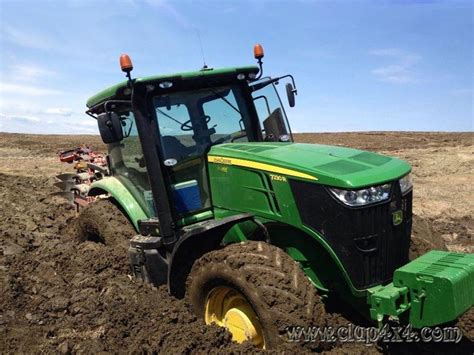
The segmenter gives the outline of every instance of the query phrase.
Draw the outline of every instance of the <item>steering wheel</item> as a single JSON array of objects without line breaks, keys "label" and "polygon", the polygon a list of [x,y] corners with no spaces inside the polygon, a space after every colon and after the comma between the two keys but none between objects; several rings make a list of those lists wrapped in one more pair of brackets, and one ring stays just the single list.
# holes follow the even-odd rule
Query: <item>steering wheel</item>
[{"label": "steering wheel", "polygon": [[193,129],[192,125],[191,120],[189,120],[181,124],[181,127],[180,127],[182,131],[192,131]]},{"label": "steering wheel", "polygon": [[[181,124],[181,130],[186,131],[192,131],[193,129],[192,125],[191,120],[189,120]],[[210,122],[211,118],[210,116],[206,115],[203,117],[205,118],[205,122],[206,124]]]}]

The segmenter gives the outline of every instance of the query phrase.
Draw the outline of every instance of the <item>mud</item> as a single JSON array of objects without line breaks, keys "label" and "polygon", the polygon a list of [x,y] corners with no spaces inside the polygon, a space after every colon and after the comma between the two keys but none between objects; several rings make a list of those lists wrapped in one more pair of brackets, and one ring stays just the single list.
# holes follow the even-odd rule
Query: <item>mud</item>
[{"label": "mud", "polygon": [[[214,326],[206,326],[192,314],[184,301],[170,297],[164,288],[154,289],[128,276],[126,255],[121,247],[116,248],[92,241],[79,243],[74,232],[76,210],[60,200],[48,197],[49,193],[55,191],[52,185],[56,173],[67,171],[67,166],[60,165],[54,155],[56,151],[87,143],[103,149],[98,137],[42,136],[0,134],[0,278],[1,286],[0,309],[0,353],[45,353],[148,352],[160,351],[176,353],[256,351],[250,344],[236,345],[226,331]],[[376,134],[323,134],[298,136],[298,139],[330,144],[343,144],[385,152],[405,158],[415,164],[415,183],[419,183],[421,195],[415,194],[415,229],[422,233],[429,232],[442,238],[450,250],[472,252],[473,211],[469,189],[473,177],[473,135],[391,134],[386,135]],[[352,322],[365,325],[356,315],[339,308],[329,304],[327,324],[337,326]],[[442,158],[448,177],[459,184],[453,193],[441,191],[448,182],[437,183],[432,180],[436,169],[431,162]],[[359,344],[342,344],[333,348],[330,353],[371,353],[384,351],[380,346]],[[438,350],[428,345],[393,347],[384,350],[395,353],[401,351],[434,352]],[[458,321],[468,331],[467,335],[472,341],[474,332],[474,314],[472,310]],[[310,348],[288,343],[282,350],[289,353],[306,351]],[[460,347],[445,346],[437,349],[466,351],[472,344],[465,338]]]},{"label": "mud", "polygon": [[209,349],[240,349],[230,341],[230,335],[218,327],[206,327],[191,314],[182,301],[169,297],[165,288],[153,289],[129,277],[125,250],[93,242],[79,243],[73,233],[76,210],[58,200],[43,197],[51,189],[49,179],[12,176],[0,174],[2,229],[1,235],[2,255],[2,277],[4,293],[1,299],[1,350],[13,350],[17,352],[60,352],[139,351],[154,350],[188,352]]}]

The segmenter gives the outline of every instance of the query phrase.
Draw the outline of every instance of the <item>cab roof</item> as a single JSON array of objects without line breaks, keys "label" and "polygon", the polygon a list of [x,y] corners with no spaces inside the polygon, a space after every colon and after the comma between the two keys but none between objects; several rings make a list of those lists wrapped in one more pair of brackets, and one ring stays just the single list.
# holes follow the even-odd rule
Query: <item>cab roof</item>
[{"label": "cab roof", "polygon": [[[134,78],[134,82],[139,83],[147,83],[167,81],[186,80],[193,80],[214,77],[223,77],[228,76],[230,77],[242,73],[246,74],[253,73],[258,73],[259,69],[257,66],[246,66],[242,67],[236,67],[216,69],[203,69],[198,71],[186,72],[171,74]],[[127,81],[122,82],[107,88],[99,92],[88,99],[86,104],[89,109],[107,100],[120,98],[122,99],[127,97],[127,93],[125,91],[127,88]]]}]

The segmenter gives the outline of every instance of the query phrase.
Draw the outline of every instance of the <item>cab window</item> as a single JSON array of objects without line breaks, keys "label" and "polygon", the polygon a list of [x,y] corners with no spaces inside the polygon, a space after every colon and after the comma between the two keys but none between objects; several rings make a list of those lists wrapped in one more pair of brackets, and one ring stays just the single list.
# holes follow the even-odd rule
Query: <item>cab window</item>
[{"label": "cab window", "polygon": [[[286,141],[287,139],[292,140],[291,133],[285,111],[277,91],[275,85],[272,83],[258,90],[252,92],[254,103],[262,129],[262,136],[265,141],[279,141],[281,140]],[[252,84],[252,85],[256,85],[270,78],[266,78]]]},{"label": "cab window", "polygon": [[121,181],[127,189],[134,197],[145,212],[150,216],[156,215],[145,163],[134,116],[131,111],[122,111],[117,113],[121,119],[124,138],[120,142],[114,143],[108,145],[110,164],[110,168],[112,175]]}]

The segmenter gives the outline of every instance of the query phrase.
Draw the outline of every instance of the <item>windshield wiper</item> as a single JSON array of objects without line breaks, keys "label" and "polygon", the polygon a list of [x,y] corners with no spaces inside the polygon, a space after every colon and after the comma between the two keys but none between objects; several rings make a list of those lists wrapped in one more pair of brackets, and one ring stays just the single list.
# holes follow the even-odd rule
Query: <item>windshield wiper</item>
[{"label": "windshield wiper", "polygon": [[161,113],[161,114],[177,123],[181,125],[181,126],[184,124],[182,123],[176,119],[174,118],[170,115],[162,111],[161,109],[157,108],[155,109]]},{"label": "windshield wiper", "polygon": [[212,89],[210,89],[210,91],[225,102],[233,109],[242,117],[241,112],[229,101],[224,97],[222,96]]}]

